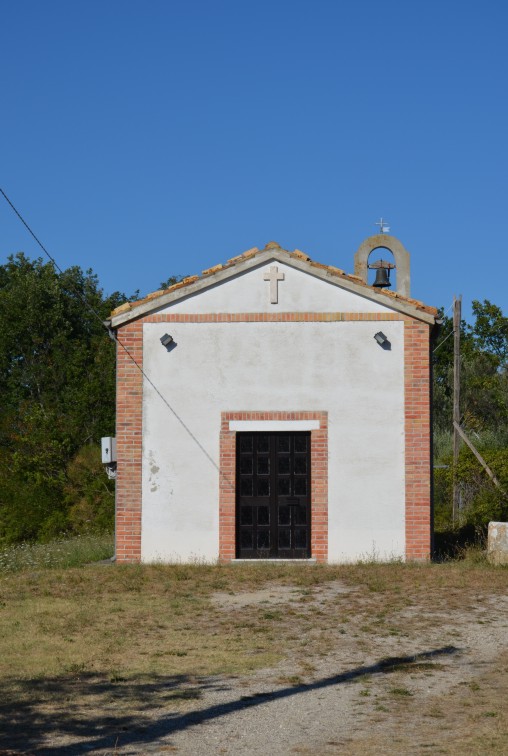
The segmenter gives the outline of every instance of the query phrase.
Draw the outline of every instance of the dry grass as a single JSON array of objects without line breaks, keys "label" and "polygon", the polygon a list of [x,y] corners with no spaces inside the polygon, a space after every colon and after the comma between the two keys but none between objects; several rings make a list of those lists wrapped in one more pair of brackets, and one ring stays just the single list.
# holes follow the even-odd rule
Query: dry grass
[{"label": "dry grass", "polygon": [[114,554],[113,534],[108,533],[102,534],[84,534],[80,536],[62,537],[47,543],[32,543],[26,542],[0,547],[0,575],[19,571],[75,567],[109,558]]},{"label": "dry grass", "polygon": [[[370,706],[376,717],[390,716],[407,733],[409,720],[429,721],[436,732],[450,726],[450,714],[465,726],[457,729],[457,740],[475,754],[487,737],[492,753],[508,751],[508,724],[501,696],[506,694],[507,657],[503,657],[499,667],[477,675],[477,689],[466,683],[435,695],[425,710],[418,694],[421,681],[436,675],[448,663],[446,657],[423,657],[407,662],[407,649],[430,651],[460,645],[464,616],[489,633],[489,607],[506,595],[507,569],[452,563],[441,565],[366,564],[353,566],[234,565],[98,566],[60,570],[32,570],[3,576],[0,581],[0,677],[3,695],[0,725],[0,747],[10,745],[15,732],[25,733],[24,747],[36,747],[59,706],[64,706],[74,723],[73,736],[79,737],[81,726],[94,717],[97,732],[128,722],[146,723],[156,708],[163,711],[196,707],[212,676],[244,676],[259,668],[270,669],[283,660],[297,660],[285,674],[274,670],[274,683],[298,686],[314,680],[320,661],[339,650],[346,669],[382,661],[382,648],[405,658],[385,665],[381,689],[369,674],[357,682],[359,705]],[[369,752],[369,740],[342,745],[354,753]],[[408,745],[402,739],[400,753]]]},{"label": "dry grass", "polygon": [[[463,681],[453,686],[443,694],[434,696],[431,701],[422,703],[422,697],[413,694],[410,688],[394,687],[385,695],[376,695],[374,715],[370,717],[376,734],[363,734],[351,741],[343,743],[340,753],[357,756],[365,754],[445,754],[457,756],[467,753],[473,756],[504,756],[508,751],[508,713],[506,705],[508,698],[508,652],[500,653],[495,666],[471,681]],[[390,728],[377,729],[374,723],[388,720]],[[409,679],[414,681],[414,671]]]},{"label": "dry grass", "polygon": [[[272,663],[303,643],[311,644],[312,650],[326,653],[336,637],[338,624],[361,637],[400,635],[410,636],[435,622],[435,613],[474,605],[480,592],[506,591],[506,571],[449,565],[424,567],[370,565],[337,567],[209,566],[147,566],[101,567],[21,573],[3,578],[0,584],[2,635],[0,642],[0,674],[2,678],[56,676],[77,670],[126,677],[143,674],[192,675],[238,674]],[[221,592],[223,601],[265,588],[267,597],[237,607],[233,600],[227,612],[212,598]],[[283,607],[270,603],[270,593],[278,584],[289,587]],[[354,590],[326,596],[326,585],[338,580]],[[401,618],[401,611],[418,606],[418,611]],[[323,592],[322,606],[314,605]],[[427,616],[424,607],[433,607]]]}]

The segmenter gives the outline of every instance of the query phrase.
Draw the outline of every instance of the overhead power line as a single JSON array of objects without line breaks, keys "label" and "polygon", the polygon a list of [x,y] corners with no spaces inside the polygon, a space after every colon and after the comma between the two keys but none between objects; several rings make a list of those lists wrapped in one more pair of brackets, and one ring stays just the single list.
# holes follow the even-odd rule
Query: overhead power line
[{"label": "overhead power line", "polygon": [[[104,322],[99,314],[88,301],[84,295],[79,290],[75,289],[75,292],[81,301],[101,324],[108,334],[124,351],[132,362],[140,372],[143,378],[150,384],[153,389],[184,429],[190,435],[201,450],[216,469],[220,471],[216,463],[204,447],[169,403],[155,384],[125,345],[119,340],[115,331]],[[63,274],[62,269],[37,236],[24,218],[1,187],[0,192],[10,207],[41,249],[59,272]]]},{"label": "overhead power line", "polygon": [[455,331],[453,328],[451,332],[447,335],[443,341],[439,343],[437,347],[433,350],[433,354],[435,354],[444,343],[453,335],[454,335]]},{"label": "overhead power line", "polygon": [[[0,188],[0,192],[13,211],[35,241],[55,267],[62,275],[64,272],[57,262],[40,240],[1,187]],[[74,292],[87,308],[101,324],[105,329],[109,331],[101,317],[88,301],[84,295],[75,287]]]},{"label": "overhead power line", "polygon": [[[454,335],[454,328],[452,328],[452,329],[448,335],[439,343],[433,351],[432,354],[435,354],[448,339],[453,335]],[[453,300],[451,304],[446,310],[441,317],[444,319],[444,318],[449,311],[454,307],[454,302]]]}]

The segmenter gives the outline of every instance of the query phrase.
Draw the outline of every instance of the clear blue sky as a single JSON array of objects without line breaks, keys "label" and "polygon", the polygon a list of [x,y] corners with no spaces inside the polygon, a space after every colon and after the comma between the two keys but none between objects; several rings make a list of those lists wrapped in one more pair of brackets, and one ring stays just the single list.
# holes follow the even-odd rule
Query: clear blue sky
[{"label": "clear blue sky", "polygon": [[[44,0],[1,2],[1,185],[61,266],[93,267],[106,291],[149,293],[172,274],[191,274],[273,239],[284,247],[304,249],[313,259],[353,271],[353,254],[363,239],[376,231],[375,221],[382,215],[412,255],[412,294],[429,304],[449,306],[454,293],[463,293],[466,316],[471,299],[491,299],[508,315],[506,250],[507,246],[508,122],[507,52],[508,4],[503,0],[425,0],[347,0],[213,0]],[[41,252],[0,197],[0,262],[20,249],[33,258]]]}]

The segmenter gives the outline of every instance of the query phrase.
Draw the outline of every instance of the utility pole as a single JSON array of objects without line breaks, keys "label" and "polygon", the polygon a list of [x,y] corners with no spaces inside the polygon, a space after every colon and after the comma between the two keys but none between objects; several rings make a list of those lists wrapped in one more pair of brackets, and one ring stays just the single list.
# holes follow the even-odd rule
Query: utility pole
[{"label": "utility pole", "polygon": [[462,294],[458,298],[454,296],[453,307],[454,358],[453,375],[453,492],[452,521],[454,526],[458,521],[458,516],[460,504],[460,491],[457,478],[457,469],[461,440],[460,434],[456,426],[460,426],[460,342],[461,306]]}]

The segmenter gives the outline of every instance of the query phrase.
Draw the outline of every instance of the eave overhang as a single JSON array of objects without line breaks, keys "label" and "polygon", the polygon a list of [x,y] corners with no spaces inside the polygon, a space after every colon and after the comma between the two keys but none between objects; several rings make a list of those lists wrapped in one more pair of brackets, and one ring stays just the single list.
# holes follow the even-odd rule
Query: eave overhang
[{"label": "eave overhang", "polygon": [[389,291],[377,289],[365,283],[358,277],[347,274],[340,269],[315,262],[298,250],[290,252],[271,242],[264,250],[251,250],[231,260],[227,264],[215,266],[203,272],[202,276],[192,276],[174,285],[168,289],[155,292],[136,302],[127,303],[114,310],[106,325],[115,330],[132,321],[157,312],[167,306],[189,298],[201,292],[273,261],[292,267],[314,277],[407,316],[431,325],[435,324],[438,313],[435,308],[427,306],[420,302]]}]

